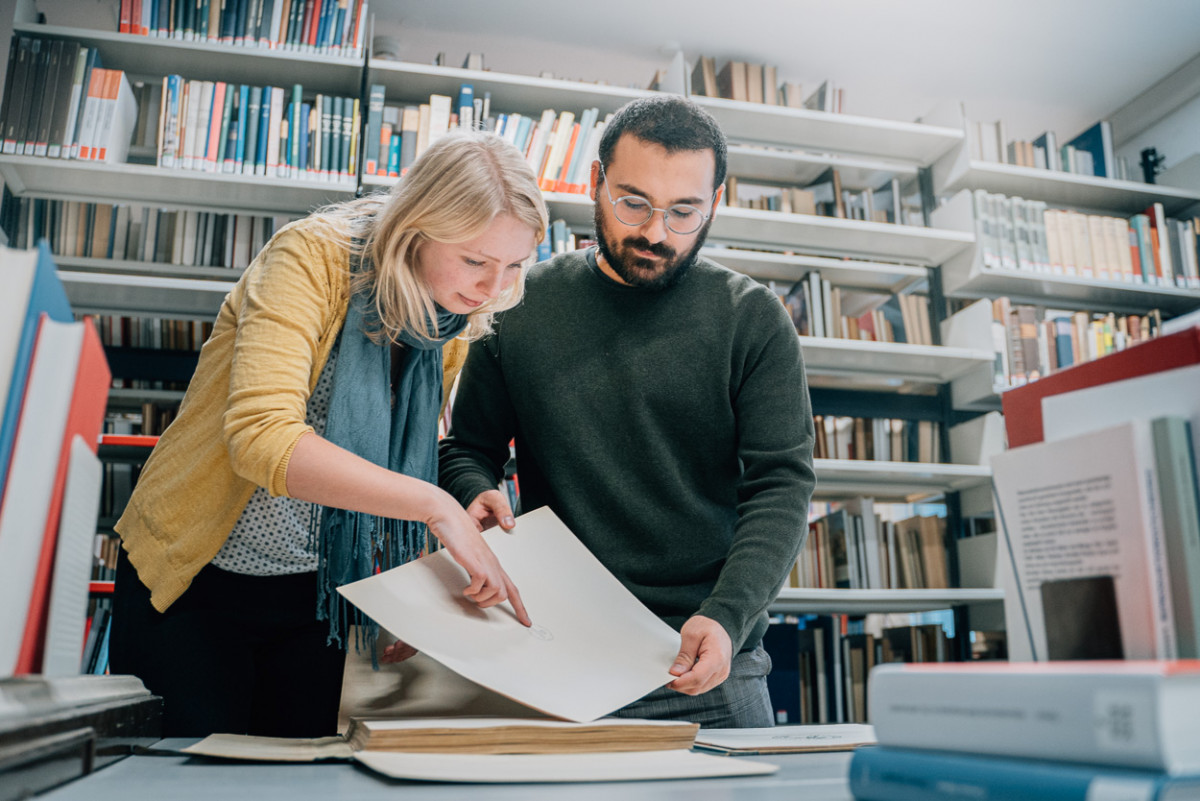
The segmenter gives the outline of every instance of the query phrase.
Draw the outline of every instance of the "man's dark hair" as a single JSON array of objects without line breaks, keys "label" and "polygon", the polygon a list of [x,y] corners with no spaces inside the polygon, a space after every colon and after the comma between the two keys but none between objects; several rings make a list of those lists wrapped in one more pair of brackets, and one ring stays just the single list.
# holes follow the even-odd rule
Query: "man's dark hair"
[{"label": "man's dark hair", "polygon": [[641,140],[662,146],[669,152],[712,150],[715,163],[714,190],[725,181],[727,165],[727,150],[726,137],[714,118],[694,102],[675,95],[665,95],[631,101],[616,112],[605,128],[599,146],[599,160],[606,169],[610,164],[614,148],[622,135],[629,134]]}]

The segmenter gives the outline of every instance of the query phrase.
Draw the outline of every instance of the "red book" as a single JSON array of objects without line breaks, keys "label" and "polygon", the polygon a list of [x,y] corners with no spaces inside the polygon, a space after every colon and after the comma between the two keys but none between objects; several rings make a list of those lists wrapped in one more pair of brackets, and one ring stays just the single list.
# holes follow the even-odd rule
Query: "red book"
[{"label": "red book", "polygon": [[306,11],[306,24],[304,42],[311,47],[316,47],[317,37],[321,15],[322,0],[311,0]]},{"label": "red book", "polygon": [[119,13],[119,33],[132,33],[131,26],[132,0],[120,0]]},{"label": "red book", "polygon": [[83,327],[83,337],[66,424],[60,442],[56,443],[59,455],[51,499],[41,540],[41,547],[22,641],[15,672],[19,674],[40,672],[41,668],[54,557],[70,454],[71,444],[77,434],[95,452],[104,417],[111,375],[102,346],[93,321],[89,318],[75,324]]},{"label": "red book", "polygon": [[572,190],[567,180],[571,167],[571,163],[581,135],[580,127],[580,123],[573,123],[571,136],[561,165],[554,182],[554,192],[568,192]]},{"label": "red book", "polygon": [[1200,363],[1200,325],[1173,334],[1143,341],[1125,350],[1088,362],[1078,364],[1023,386],[1008,390],[1001,395],[1009,448],[1014,448],[1044,441],[1042,398]]}]

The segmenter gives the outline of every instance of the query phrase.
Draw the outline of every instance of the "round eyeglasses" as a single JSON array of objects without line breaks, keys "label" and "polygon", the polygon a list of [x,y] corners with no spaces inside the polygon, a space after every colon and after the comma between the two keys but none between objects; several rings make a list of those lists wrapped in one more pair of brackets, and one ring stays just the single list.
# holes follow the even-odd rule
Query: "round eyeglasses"
[{"label": "round eyeglasses", "polygon": [[625,195],[614,200],[604,174],[603,164],[600,164],[600,177],[604,183],[608,200],[613,208],[614,215],[619,222],[634,227],[643,225],[650,221],[655,211],[663,213],[665,225],[672,232],[681,235],[689,235],[699,230],[711,215],[703,212],[697,207],[686,204],[676,204],[666,208],[653,207],[646,198],[636,195]]}]

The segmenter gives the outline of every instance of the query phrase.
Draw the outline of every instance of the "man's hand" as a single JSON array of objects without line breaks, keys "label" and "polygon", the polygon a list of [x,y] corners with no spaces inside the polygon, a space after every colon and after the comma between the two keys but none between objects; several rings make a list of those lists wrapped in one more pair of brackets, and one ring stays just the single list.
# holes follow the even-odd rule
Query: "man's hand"
[{"label": "man's hand", "polygon": [[511,530],[515,525],[515,520],[510,506],[504,494],[498,490],[489,490],[479,494],[467,508],[467,512],[475,522],[480,532],[499,525],[505,530]]},{"label": "man's hand", "polygon": [[732,656],[732,646],[730,638],[723,626],[711,618],[695,615],[686,622],[681,631],[682,642],[680,651],[669,671],[676,679],[666,686],[670,689],[689,695],[697,695],[717,687],[729,676]]}]

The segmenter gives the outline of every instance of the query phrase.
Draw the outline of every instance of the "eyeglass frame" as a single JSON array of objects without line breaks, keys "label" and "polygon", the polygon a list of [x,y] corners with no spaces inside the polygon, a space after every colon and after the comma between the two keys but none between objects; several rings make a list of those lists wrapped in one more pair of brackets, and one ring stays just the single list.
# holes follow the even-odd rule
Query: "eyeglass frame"
[{"label": "eyeglass frame", "polygon": [[[663,212],[665,228],[679,236],[689,236],[698,232],[712,216],[711,206],[715,202],[719,188],[715,189],[709,205],[710,209],[708,213],[703,213],[702,209],[694,205],[679,203],[666,208],[654,207],[647,198],[637,194],[624,195],[614,200],[605,175],[603,162],[598,162],[600,178],[605,187],[607,198],[613,208],[613,214],[617,221],[629,227],[639,227],[645,225],[653,220],[655,212]],[[616,210],[617,203],[628,198],[636,198],[646,203],[651,211],[642,223],[628,223],[620,218]],[[685,233],[678,231],[671,226],[669,212],[673,208],[678,207],[692,209],[701,214],[700,223],[691,231]]]}]

